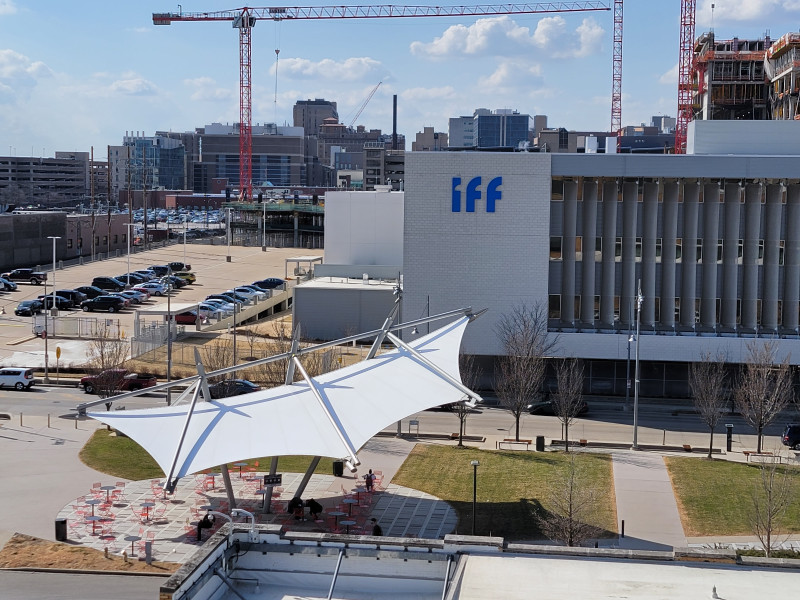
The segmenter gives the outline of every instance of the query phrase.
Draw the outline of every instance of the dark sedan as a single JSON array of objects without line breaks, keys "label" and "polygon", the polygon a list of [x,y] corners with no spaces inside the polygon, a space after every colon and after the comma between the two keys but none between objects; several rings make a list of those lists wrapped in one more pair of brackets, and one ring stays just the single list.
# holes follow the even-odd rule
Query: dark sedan
[{"label": "dark sedan", "polygon": [[209,386],[209,392],[212,399],[217,399],[245,394],[262,390],[260,386],[247,380],[239,379],[229,379]]},{"label": "dark sedan", "polygon": [[38,300],[24,300],[18,304],[14,312],[18,316],[32,316],[36,314],[40,314],[43,310],[44,306],[42,302]]},{"label": "dark sedan", "polygon": [[68,310],[74,307],[72,300],[68,298],[56,294],[54,302],[52,293],[45,295],[38,296],[39,301],[44,305],[44,308],[48,310],[53,308],[55,301],[55,307],[59,310]]},{"label": "dark sedan", "polygon": [[80,286],[74,289],[86,295],[87,299],[95,298],[95,297],[106,294],[106,291],[98,287],[88,285],[90,286]]},{"label": "dark sedan", "polygon": [[84,312],[101,311],[112,313],[116,312],[124,308],[124,302],[121,298],[107,295],[104,295],[83,301],[80,306]]},{"label": "dark sedan", "polygon": [[257,286],[263,290],[268,290],[278,288],[284,286],[286,282],[282,279],[278,278],[268,278],[253,282],[253,285]]}]

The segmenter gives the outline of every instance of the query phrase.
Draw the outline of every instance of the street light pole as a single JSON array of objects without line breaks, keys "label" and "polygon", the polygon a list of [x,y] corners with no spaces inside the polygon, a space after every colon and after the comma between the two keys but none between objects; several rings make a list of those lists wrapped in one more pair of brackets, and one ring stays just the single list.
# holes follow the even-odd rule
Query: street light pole
[{"label": "street light pole", "polygon": [[56,240],[61,239],[60,236],[49,236],[47,237],[53,241],[52,245],[53,249],[52,255],[53,259],[52,277],[53,293],[52,314],[57,314],[56,295]]},{"label": "street light pole", "polygon": [[474,460],[470,462],[473,467],[473,494],[472,529],[472,535],[474,536],[476,533],[476,527],[477,485],[477,468],[480,464],[478,460]]},{"label": "street light pole", "polygon": [[[167,383],[171,382],[172,349],[172,325],[171,304],[171,300],[172,280],[171,282],[172,271],[171,267],[168,267],[167,294],[168,313],[167,318],[167,332],[168,336],[167,343]],[[167,406],[171,406],[171,388],[167,388],[166,400]]]},{"label": "street light pole", "polygon": [[232,233],[231,224],[231,210],[229,206],[227,209],[227,237],[227,262],[231,262],[230,248],[231,240],[231,231]]},{"label": "street light pole", "polygon": [[266,202],[262,200],[262,207],[263,211],[262,222],[262,252],[266,252]]},{"label": "street light pole", "polygon": [[639,364],[640,350],[640,325],[641,317],[640,315],[643,298],[641,290],[641,280],[639,280],[637,296],[636,300],[637,304],[637,312],[636,316],[637,320],[636,339],[635,368],[634,402],[633,439],[632,450],[639,450],[638,443],[638,404],[640,384],[640,368]]},{"label": "street light pole", "polygon": [[131,244],[131,227],[135,227],[135,223],[125,223],[127,230],[127,278],[126,285],[130,286],[130,266]]},{"label": "street light pole", "polygon": [[[630,374],[630,358],[631,343],[633,340],[633,334],[629,331],[627,338],[627,352],[626,375],[626,382],[625,399],[624,410],[628,411],[630,407],[629,404],[629,394],[631,385]],[[630,324],[628,329],[630,330]]]},{"label": "street light pole", "polygon": [[[51,311],[51,315],[55,316],[57,314],[56,301],[56,240],[61,239],[60,236],[48,236],[48,239],[51,239],[53,243],[53,262],[52,275],[53,295]],[[49,384],[49,366],[48,337],[48,330],[47,326],[48,318],[47,310],[45,310],[43,335],[45,343],[44,370],[44,383]],[[45,291],[45,301],[46,299],[46,289]]]},{"label": "street light pole", "polygon": [[183,262],[185,268],[186,262],[186,224],[184,221],[183,242]]}]

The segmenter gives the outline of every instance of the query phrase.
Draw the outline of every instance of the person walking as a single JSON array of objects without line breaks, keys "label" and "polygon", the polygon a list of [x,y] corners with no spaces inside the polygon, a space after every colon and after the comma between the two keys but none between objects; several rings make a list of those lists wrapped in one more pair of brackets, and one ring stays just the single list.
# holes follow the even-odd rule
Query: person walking
[{"label": "person walking", "polygon": [[371,468],[368,473],[364,475],[365,485],[367,492],[373,492],[373,487],[375,476]]}]

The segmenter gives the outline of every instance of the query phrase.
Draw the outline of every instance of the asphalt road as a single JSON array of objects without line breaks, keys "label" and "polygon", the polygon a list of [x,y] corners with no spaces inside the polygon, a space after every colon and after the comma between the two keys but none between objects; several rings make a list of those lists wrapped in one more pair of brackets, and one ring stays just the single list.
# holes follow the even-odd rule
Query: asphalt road
[{"label": "asphalt road", "polygon": [[144,598],[157,598],[160,586],[166,581],[167,577],[116,575],[89,575],[77,573],[54,573],[7,571],[0,571],[0,596],[5,600],[29,600],[33,598],[53,600],[73,600],[77,598],[84,600],[140,600]]}]

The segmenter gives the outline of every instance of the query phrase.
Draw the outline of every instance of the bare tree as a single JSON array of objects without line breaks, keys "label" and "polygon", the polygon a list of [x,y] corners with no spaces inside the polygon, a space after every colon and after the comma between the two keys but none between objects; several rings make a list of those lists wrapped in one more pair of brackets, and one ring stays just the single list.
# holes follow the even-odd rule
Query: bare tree
[{"label": "bare tree", "polygon": [[502,315],[495,328],[503,348],[504,355],[499,358],[497,376],[495,386],[501,405],[514,416],[516,440],[519,440],[520,418],[539,390],[543,381],[545,372],[545,358],[554,349],[558,337],[549,335],[547,330],[548,316],[546,307],[541,301],[531,305],[521,304],[512,308],[510,312]]},{"label": "bare tree", "polygon": [[600,534],[600,528],[588,522],[594,518],[599,499],[597,491],[589,484],[583,468],[579,463],[580,453],[573,453],[566,465],[559,470],[557,475],[558,479],[547,498],[549,511],[536,516],[540,530],[550,539],[571,546],[579,546]]},{"label": "bare tree", "polygon": [[794,489],[795,483],[788,470],[782,467],[775,461],[761,463],[760,468],[760,476],[754,484],[751,494],[752,504],[752,512],[750,516],[751,527],[758,538],[766,555],[768,559],[778,543],[775,539],[781,537],[784,529],[787,510],[794,498]]},{"label": "bare tree", "polygon": [[755,341],[748,344],[748,359],[740,376],[735,393],[735,404],[745,421],[757,430],[757,452],[761,453],[762,447],[763,431],[787,405],[790,401],[792,390],[788,356],[783,362],[775,364],[776,345],[771,342],[761,344]]},{"label": "bare tree", "polygon": [[[206,371],[213,371],[233,365],[233,348],[232,343],[228,340],[217,339],[213,342],[204,345],[201,350],[201,357]],[[218,381],[224,379],[224,376],[210,378],[211,381]]]},{"label": "bare tree", "polygon": [[129,342],[124,338],[118,335],[116,328],[112,327],[106,319],[97,319],[94,336],[89,343],[86,353],[87,359],[86,369],[89,374],[96,375],[96,379],[94,383],[96,392],[102,399],[117,394],[122,378],[114,370],[122,369],[129,355]]},{"label": "bare tree", "polygon": [[[482,375],[482,368],[475,363],[474,356],[471,355],[459,354],[459,367],[461,380],[465,387],[471,389],[475,389]],[[449,411],[459,419],[459,431],[458,446],[463,448],[463,436],[465,432],[466,421],[472,409],[464,402],[460,401],[449,406]]]},{"label": "bare tree", "polygon": [[565,439],[565,449],[569,453],[569,426],[578,415],[583,404],[583,387],[584,373],[582,361],[574,358],[570,358],[558,362],[556,373],[558,389],[552,396],[553,411],[564,427]]},{"label": "bare tree", "polygon": [[714,356],[706,352],[701,354],[700,361],[690,364],[689,383],[693,395],[692,400],[701,418],[710,429],[710,438],[707,458],[712,459],[712,454],[714,430],[718,423],[727,402],[725,391],[727,377],[725,369],[725,354]]}]

